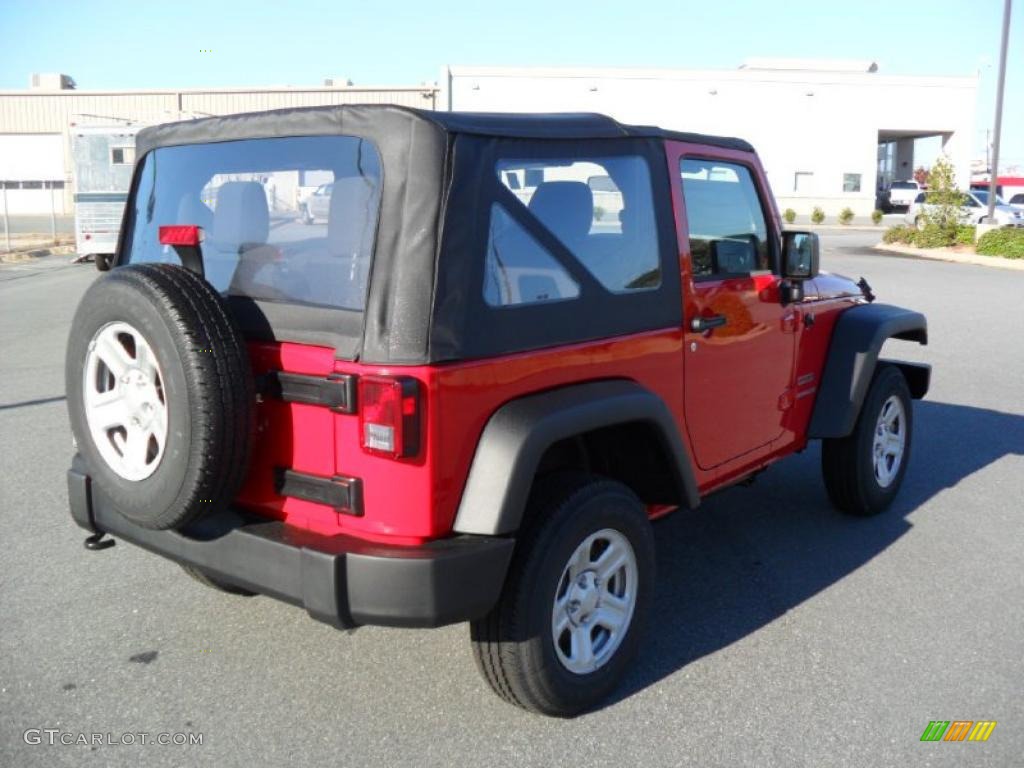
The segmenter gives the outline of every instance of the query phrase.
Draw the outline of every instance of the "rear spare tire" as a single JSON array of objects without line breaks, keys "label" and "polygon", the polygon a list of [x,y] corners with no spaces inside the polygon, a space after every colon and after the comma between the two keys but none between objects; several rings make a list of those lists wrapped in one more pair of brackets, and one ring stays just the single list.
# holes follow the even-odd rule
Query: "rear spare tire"
[{"label": "rear spare tire", "polygon": [[84,295],[73,320],[65,366],[67,401],[73,433],[96,487],[122,515],[144,527],[158,530],[184,526],[206,511],[225,507],[236,496],[247,471],[253,417],[254,383],[242,337],[216,290],[197,274],[176,265],[142,264],[120,267],[97,279]]}]

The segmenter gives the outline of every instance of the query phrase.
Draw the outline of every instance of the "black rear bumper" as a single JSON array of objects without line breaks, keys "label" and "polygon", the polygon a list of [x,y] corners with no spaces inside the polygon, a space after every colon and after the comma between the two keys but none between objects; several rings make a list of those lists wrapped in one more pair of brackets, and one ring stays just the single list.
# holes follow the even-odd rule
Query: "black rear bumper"
[{"label": "black rear bumper", "polygon": [[312,617],[341,628],[371,625],[414,627],[432,627],[479,618],[488,612],[498,599],[514,546],[514,539],[463,535],[411,547],[375,544],[346,535],[325,536],[232,509],[204,518],[184,531],[155,531],[141,527],[119,515],[76,461],[68,473],[70,513],[77,524],[88,531],[106,533],[178,562],[198,567],[223,580],[305,608]]}]

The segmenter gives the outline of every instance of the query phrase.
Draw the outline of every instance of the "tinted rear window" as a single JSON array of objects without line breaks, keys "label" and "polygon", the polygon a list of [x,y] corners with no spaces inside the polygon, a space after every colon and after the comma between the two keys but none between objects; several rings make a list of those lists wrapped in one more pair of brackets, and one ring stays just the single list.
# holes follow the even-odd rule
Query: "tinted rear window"
[{"label": "tinted rear window", "polygon": [[891,185],[891,189],[914,190],[918,189],[919,187],[916,183],[912,182],[893,182]]},{"label": "tinted rear window", "polygon": [[158,227],[173,224],[195,224],[204,228],[202,251],[206,277],[222,294],[274,301],[356,310],[363,310],[379,212],[381,177],[379,154],[372,143],[355,137],[322,136],[258,139],[160,148],[146,154],[130,210],[130,238],[124,246],[127,262],[180,262],[173,248],[159,244]]}]

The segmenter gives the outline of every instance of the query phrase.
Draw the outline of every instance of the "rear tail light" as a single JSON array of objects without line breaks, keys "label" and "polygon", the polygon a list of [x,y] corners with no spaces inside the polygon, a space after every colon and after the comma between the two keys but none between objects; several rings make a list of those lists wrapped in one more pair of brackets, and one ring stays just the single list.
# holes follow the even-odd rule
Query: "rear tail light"
[{"label": "rear tail light", "polygon": [[361,446],[365,452],[392,458],[406,458],[415,455],[419,450],[420,436],[419,389],[417,380],[406,377],[393,378],[388,377],[365,376],[358,379],[358,396]]}]

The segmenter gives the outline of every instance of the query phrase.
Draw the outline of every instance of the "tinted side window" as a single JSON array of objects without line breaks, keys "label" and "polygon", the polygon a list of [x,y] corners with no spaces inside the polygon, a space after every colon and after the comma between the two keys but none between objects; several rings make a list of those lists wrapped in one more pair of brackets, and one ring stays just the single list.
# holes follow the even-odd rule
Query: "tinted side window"
[{"label": "tinted side window", "polygon": [[595,158],[503,159],[497,165],[498,178],[573,255],[582,266],[607,290],[616,293],[653,289],[661,285],[660,259],[650,175],[645,161],[636,154]]},{"label": "tinted side window", "polygon": [[749,170],[741,165],[694,158],[683,158],[680,167],[689,233],[693,273],[695,278],[737,275],[771,269],[771,250],[766,222],[757,193],[757,189]]}]

